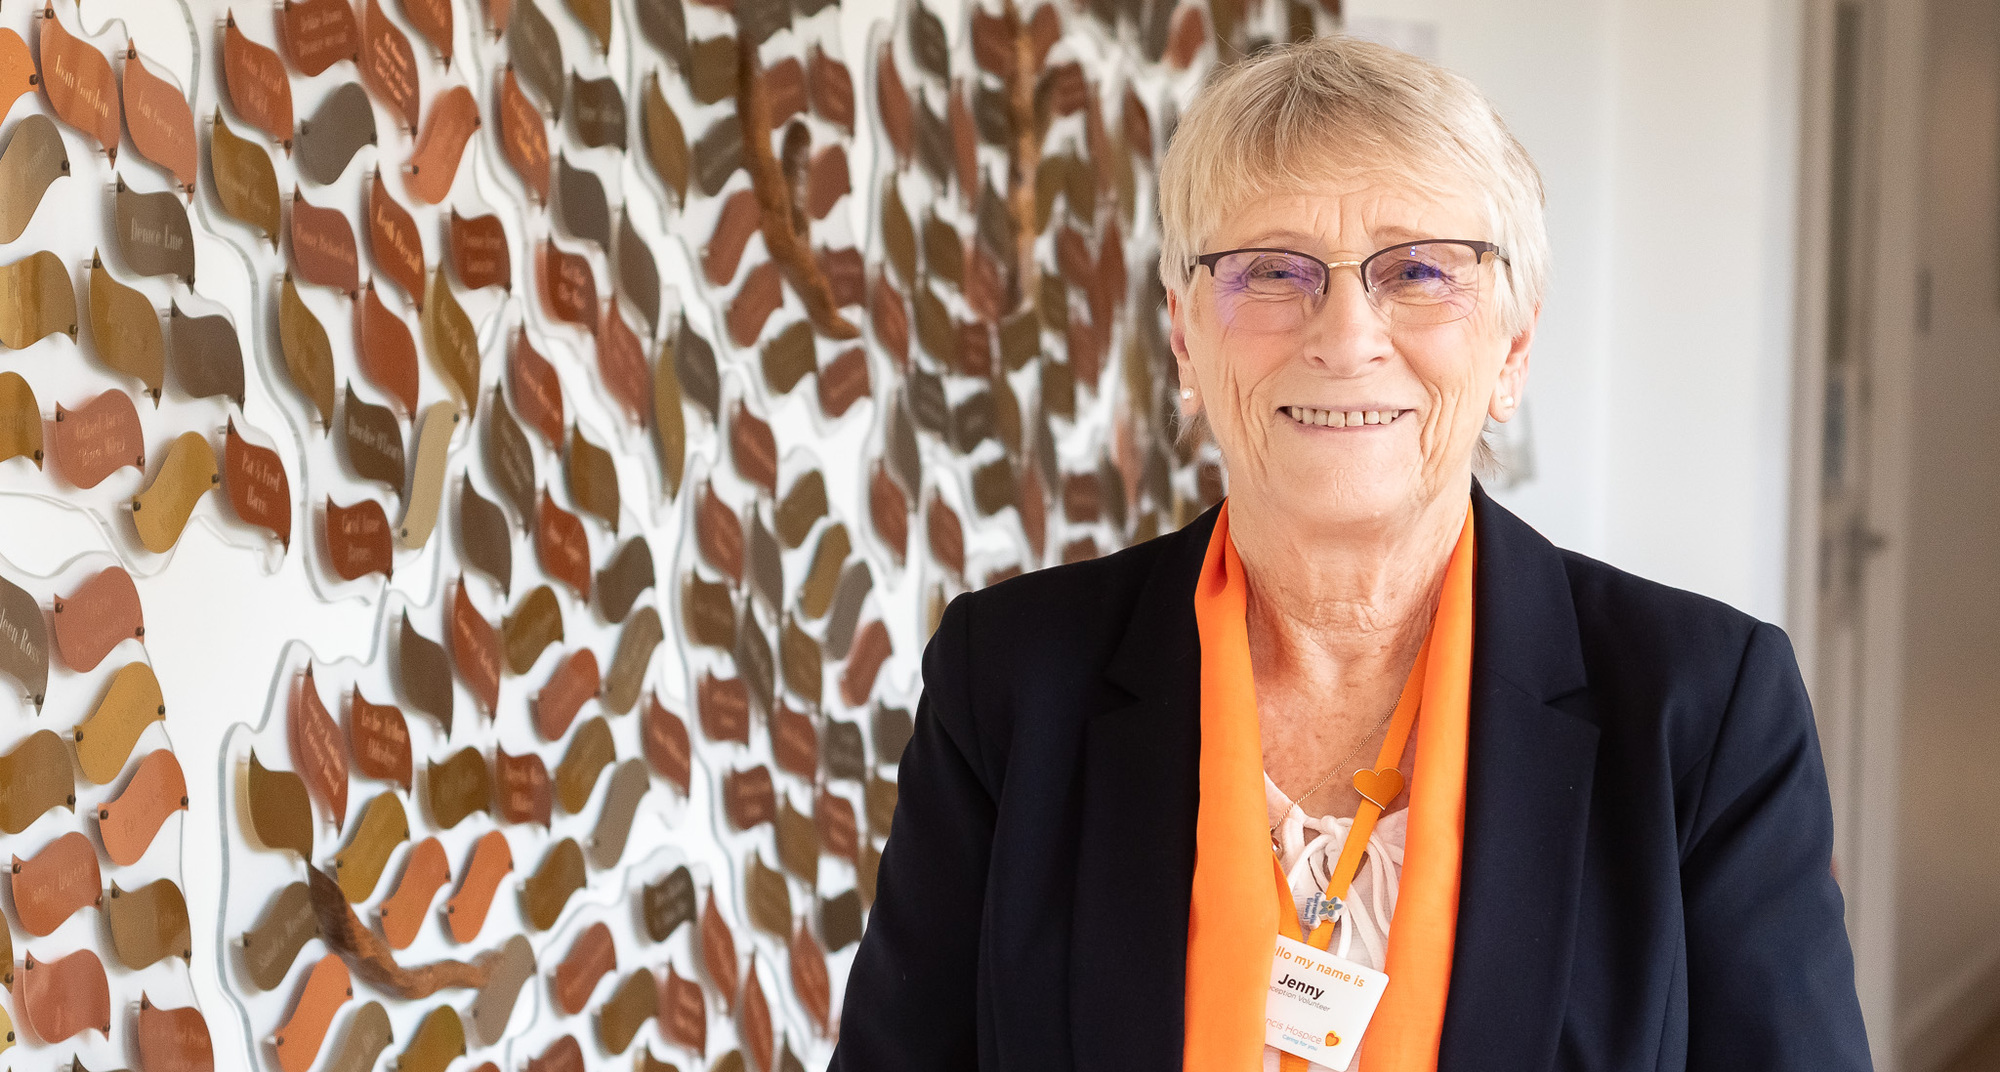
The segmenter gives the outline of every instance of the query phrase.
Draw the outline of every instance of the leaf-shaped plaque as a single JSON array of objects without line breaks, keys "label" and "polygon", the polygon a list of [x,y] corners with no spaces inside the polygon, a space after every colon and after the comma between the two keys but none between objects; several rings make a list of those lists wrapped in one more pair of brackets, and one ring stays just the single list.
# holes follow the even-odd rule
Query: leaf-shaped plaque
[{"label": "leaf-shaped plaque", "polygon": [[412,215],[392,197],[377,171],[370,188],[366,207],[370,252],[382,270],[420,309],[424,296],[424,263],[422,242]]},{"label": "leaf-shaped plaque", "polygon": [[121,113],[114,74],[106,57],[87,41],[71,34],[50,8],[40,22],[37,59],[40,67],[40,81],[57,116],[66,123],[95,138],[114,163],[121,134]]},{"label": "leaf-shaped plaque", "polygon": [[585,929],[575,940],[553,973],[551,989],[557,1006],[565,1015],[574,1015],[582,1011],[598,983],[617,968],[616,949],[613,936],[608,926],[600,921]]},{"label": "leaf-shaped plaque", "polygon": [[507,839],[501,831],[495,830],[485,833],[476,843],[465,867],[459,889],[445,905],[448,926],[453,938],[460,943],[471,941],[480,932],[500,882],[514,867]]},{"label": "leaf-shaped plaque", "polygon": [[476,415],[480,374],[480,356],[476,331],[469,318],[454,297],[441,262],[433,272],[428,300],[424,304],[420,318],[426,352],[457,392],[462,408]]},{"label": "leaf-shaped plaque", "polygon": [[[594,653],[586,648],[572,653],[559,663],[543,686],[530,700],[534,724],[545,739],[553,741],[561,738],[585,703],[596,696],[601,686],[599,667]],[[578,741],[572,741],[572,756],[584,735],[579,734]],[[577,807],[566,809],[574,812],[581,809],[580,799]],[[562,772],[558,770],[558,786],[560,790]]]},{"label": "leaf-shaped plaque", "polygon": [[13,242],[25,231],[49,186],[58,178],[70,173],[69,161],[60,135],[52,121],[44,115],[30,113],[17,124],[0,156],[0,190],[6,190],[6,197],[0,197],[0,242]]},{"label": "leaf-shaped plaque", "polygon": [[280,194],[274,167],[266,150],[260,145],[233,133],[218,107],[211,128],[210,163],[217,199],[226,214],[261,231],[265,237],[276,243],[281,229]]},{"label": "leaf-shaped plaque", "polygon": [[416,343],[406,323],[382,302],[371,281],[357,306],[357,354],[362,371],[370,381],[400,403],[405,413],[415,416],[418,396],[418,377]]},{"label": "leaf-shaped plaque", "polygon": [[100,359],[112,368],[138,379],[146,385],[156,402],[164,382],[165,366],[164,341],[157,313],[144,294],[117,281],[103,265],[100,258],[93,257],[90,275],[90,315],[93,343]]},{"label": "leaf-shaped plaque", "polygon": [[[188,807],[187,787],[182,769],[172,750],[163,748],[149,753],[140,761],[131,778],[116,798],[103,804],[97,814],[99,833],[108,858],[118,866],[131,866],[141,859],[168,818]],[[16,784],[10,776],[9,784],[33,787],[32,778]],[[67,771],[63,769],[61,781],[69,785]]]},{"label": "leaf-shaped plaque", "polygon": [[433,48],[448,68],[453,58],[453,14],[450,0],[404,0],[403,11],[413,26]]},{"label": "leaf-shaped plaque", "polygon": [[586,879],[582,850],[574,839],[565,838],[548,853],[536,870],[523,884],[521,894],[523,915],[528,923],[537,930],[546,931],[554,926],[570,898],[584,886]]},{"label": "leaf-shaped plaque", "polygon": [[411,788],[413,772],[410,735],[402,712],[394,705],[369,703],[356,686],[349,696],[349,735],[356,768],[363,776],[397,783],[407,791]]},{"label": "leaf-shaped plaque", "polygon": [[178,196],[170,192],[140,193],[127,187],[120,177],[114,201],[119,251],[127,265],[141,276],[174,275],[191,288],[195,269],[193,237],[185,206]]},{"label": "leaf-shaped plaque", "polygon": [[359,1009],[350,1019],[339,1048],[327,1067],[327,1072],[371,1072],[381,1054],[393,1040],[391,1026],[386,1012],[380,1002],[370,1001]]},{"label": "leaf-shaped plaque", "polygon": [[733,933],[717,907],[714,888],[710,887],[704,906],[700,926],[700,943],[702,962],[710,980],[722,994],[725,1008],[732,1007],[737,989],[739,970]]},{"label": "leaf-shaped plaque", "polygon": [[595,243],[608,257],[611,243],[609,206],[603,185],[594,172],[570,165],[565,154],[559,154],[556,167],[557,218],[569,234],[579,239]]},{"label": "leaf-shaped plaque", "polygon": [[339,438],[349,464],[359,476],[385,484],[394,492],[401,493],[406,475],[406,461],[400,423],[388,407],[368,403],[359,398],[350,385],[345,388],[340,421],[341,434]]},{"label": "leaf-shaped plaque", "polygon": [[553,790],[548,770],[541,757],[531,752],[518,757],[509,755],[502,746],[496,750],[494,761],[495,804],[502,819],[514,823],[537,823],[547,828],[552,822]]},{"label": "leaf-shaped plaque", "polygon": [[596,588],[599,607],[610,622],[623,622],[638,596],[655,583],[654,562],[650,547],[643,536],[634,536],[614,552],[606,566],[597,573]]},{"label": "leaf-shaped plaque", "polygon": [[630,973],[599,1008],[597,1025],[599,1042],[608,1053],[620,1054],[629,1048],[633,1039],[646,1020],[653,1019],[658,1013],[658,984],[650,972],[642,969]]},{"label": "leaf-shaped plaque", "polygon": [[102,963],[95,953],[85,948],[53,961],[38,961],[32,952],[26,953],[23,968],[16,981],[17,1007],[36,1036],[46,1044],[61,1043],[91,1028],[108,1034],[111,1026],[109,987]]},{"label": "leaf-shaped plaque", "polygon": [[566,472],[572,499],[578,507],[603,521],[615,531],[618,525],[620,499],[615,462],[610,452],[584,438],[579,425],[572,426],[566,460]]},{"label": "leaf-shaped plaque", "polygon": [[311,861],[313,845],[313,823],[308,794],[300,777],[289,771],[268,769],[262,765],[253,749],[250,754],[246,774],[247,799],[251,829],[260,843],[267,848],[294,851],[302,860]]},{"label": "leaf-shaped plaque", "polygon": [[[740,1029],[744,1045],[749,1050],[757,1072],[773,1072],[772,1063],[774,1048],[773,1027],[770,1008],[757,974],[757,959],[753,950],[750,966],[745,979]],[[753,861],[753,884],[755,868],[762,866]],[[753,916],[756,909],[753,902]]]},{"label": "leaf-shaped plaque", "polygon": [[295,66],[306,76],[317,76],[337,61],[356,59],[359,53],[360,32],[348,0],[284,0],[279,15],[280,41]]},{"label": "leaf-shaped plaque", "polygon": [[410,1044],[396,1061],[395,1066],[398,1072],[444,1072],[454,1059],[466,1054],[466,1043],[462,1019],[452,1005],[440,1005],[425,1016],[419,1024]]},{"label": "leaf-shaped plaque", "polygon": [[593,36],[601,53],[608,51],[612,17],[610,0],[566,0],[569,9]]},{"label": "leaf-shaped plaque", "polygon": [[408,818],[399,796],[393,791],[385,791],[375,797],[365,806],[354,833],[333,862],[342,892],[350,904],[361,904],[371,897],[390,856],[396,847],[409,839]]},{"label": "leaf-shaped plaque", "polygon": [[0,268],[0,346],[20,350],[53,333],[64,332],[74,338],[77,328],[76,297],[67,268],[53,252],[42,250]]},{"label": "leaf-shaped plaque", "polygon": [[640,801],[650,787],[650,779],[644,762],[636,757],[621,762],[614,771],[590,839],[588,856],[592,865],[602,870],[615,867],[623,854]]},{"label": "leaf-shaped plaque", "polygon": [[198,398],[221,396],[242,403],[244,389],[242,356],[235,327],[225,315],[189,316],[180,310],[177,303],[171,303],[166,332],[176,382],[185,393]]},{"label": "leaf-shaped plaque", "polygon": [[39,470],[44,460],[42,415],[31,386],[17,372],[0,372],[0,462],[16,457],[28,457]]},{"label": "leaf-shaped plaque", "polygon": [[591,560],[587,534],[580,519],[557,505],[545,489],[541,495],[535,519],[535,541],[538,561],[551,576],[569,585],[583,599],[589,599],[591,584]]},{"label": "leaf-shaped plaque", "polygon": [[607,307],[595,340],[598,374],[605,387],[629,419],[642,425],[646,422],[650,392],[649,371],[640,340],[618,312],[618,298],[614,295]]},{"label": "leaf-shaped plaque", "polygon": [[338,506],[330,497],[326,501],[325,530],[328,558],[335,573],[345,580],[355,580],[372,573],[380,573],[386,578],[393,569],[393,549],[388,519],[382,505],[374,499],[364,499],[349,507]]},{"label": "leaf-shaped plaque", "polygon": [[698,1053],[705,1053],[707,1020],[705,996],[699,982],[679,976],[670,962],[661,995],[662,1032],[672,1042]]},{"label": "leaf-shaped plaque", "polygon": [[419,711],[435,718],[449,737],[453,716],[450,665],[443,647],[419,633],[411,623],[406,610],[401,617],[398,645],[398,678],[405,700]]},{"label": "leaf-shaped plaque", "polygon": [[647,759],[654,770],[674,784],[685,794],[690,791],[691,757],[690,742],[684,721],[659,703],[656,695],[648,698],[642,720],[642,742]]},{"label": "leaf-shaped plaque", "polygon": [[535,973],[536,963],[532,946],[525,937],[517,934],[508,938],[498,951],[481,957],[481,964],[487,971],[487,981],[479,990],[472,1009],[474,1031],[485,1044],[494,1044],[502,1039],[524,986]]},{"label": "leaf-shaped plaque", "polygon": [[808,715],[793,710],[782,702],[773,713],[770,730],[774,759],[780,768],[809,781],[814,780],[818,771],[818,736],[816,727]]},{"label": "leaf-shaped plaque", "polygon": [[193,117],[187,98],[178,86],[167,77],[154,73],[136,53],[128,51],[122,82],[123,114],[136,150],[144,158],[168,170],[182,187],[191,190],[195,185],[197,173],[197,153]]},{"label": "leaf-shaped plaque", "polygon": [[311,968],[288,1017],[272,1037],[281,1072],[306,1072],[318,1055],[335,1015],[353,995],[350,973],[338,954],[328,953]]},{"label": "leaf-shaped plaque", "polygon": [[324,327],[300,296],[291,278],[288,274],[279,291],[279,335],[286,367],[294,386],[314,404],[324,431],[331,431],[336,399],[332,350],[330,340]]},{"label": "leaf-shaped plaque", "polygon": [[292,505],[288,479],[281,459],[275,450],[246,441],[235,429],[232,416],[227,423],[224,454],[225,488],[233,508],[241,520],[270,530],[288,548],[291,529]]},{"label": "leaf-shaped plaque", "polygon": [[[338,86],[323,100],[310,119],[301,122],[294,150],[294,159],[300,174],[316,184],[330,185],[337,181],[360,148],[377,143],[374,111],[360,84],[349,82]],[[304,3],[287,3],[287,12],[313,7],[337,8],[351,22],[353,17],[346,0],[308,0]]]},{"label": "leaf-shaped plaque", "polygon": [[167,879],[160,879],[133,890],[122,890],[114,880],[102,906],[112,934],[114,952],[124,966],[135,972],[169,957],[188,958],[191,954],[190,925],[184,895],[175,883]]},{"label": "leaf-shaped plaque", "polygon": [[[542,114],[522,91],[515,77],[515,68],[510,67],[503,72],[496,107],[502,153],[535,199],[541,202],[548,201],[550,180],[548,132]],[[524,9],[533,10],[530,3]]]},{"label": "leaf-shaped plaque", "polygon": [[462,553],[467,563],[490,577],[500,588],[503,595],[508,593],[511,582],[511,532],[504,514],[496,504],[480,496],[472,485],[469,474],[462,474],[459,499],[458,529]]},{"label": "leaf-shaped plaque", "polygon": [[[126,638],[143,638],[144,628],[138,593],[129,574],[122,567],[110,566],[82,584],[68,597],[57,597],[54,602],[55,630],[65,665],[80,674],[92,670],[111,649]],[[12,594],[18,588],[10,590],[4,604],[21,604]],[[0,606],[0,613],[17,608]],[[33,606],[32,600],[22,606]]]},{"label": "leaf-shaped plaque", "polygon": [[496,215],[467,218],[459,216],[455,209],[451,213],[448,242],[451,263],[461,284],[473,290],[495,285],[510,288],[511,278],[510,256],[503,221]]},{"label": "leaf-shaped plaque", "polygon": [[450,622],[451,649],[462,678],[489,716],[497,713],[501,670],[500,632],[474,606],[462,580],[455,587]]},{"label": "leaf-shaped plaque", "polygon": [[748,830],[773,820],[776,814],[776,802],[773,780],[768,767],[759,765],[745,770],[731,772],[724,777],[723,798],[724,809],[732,827],[738,830]]},{"label": "leaf-shaped plaque", "polygon": [[560,450],[565,436],[565,409],[560,380],[553,366],[533,346],[526,334],[525,324],[517,333],[509,355],[508,380],[515,406],[529,425],[538,431],[551,448]]},{"label": "leaf-shaped plaque", "polygon": [[[21,95],[32,92],[37,83],[36,62],[30,54],[27,44],[18,33],[11,29],[0,30],[0,117],[4,115]],[[6,973],[11,980],[11,967]]]},{"label": "leaf-shaped plaque", "polygon": [[294,121],[289,81],[280,58],[274,50],[249,40],[230,15],[226,20],[223,45],[224,87],[234,110],[247,122],[288,147],[293,133]]},{"label": "leaf-shaped plaque", "polygon": [[[642,0],[636,6],[640,33],[657,48],[678,64],[685,65],[688,58],[686,15],[680,0]],[[701,1047],[694,1048],[701,1053]]]},{"label": "leaf-shaped plaque", "polygon": [[72,411],[58,403],[50,440],[56,472],[77,488],[93,487],[119,468],[130,466],[142,468],[145,464],[143,431],[131,396],[114,387]]},{"label": "leaf-shaped plaque", "polygon": [[298,277],[309,283],[332,287],[352,296],[359,289],[359,258],[353,227],[345,215],[336,209],[313,206],[295,189],[292,205],[290,233],[292,262]]},{"label": "leaf-shaped plaque", "polygon": [[508,58],[512,67],[520,72],[522,78],[551,108],[559,104],[562,87],[561,78],[566,67],[561,51],[560,40],[554,28],[531,0],[523,0],[511,22],[507,35]]},{"label": "leaf-shaped plaque", "polygon": [[477,102],[468,88],[461,85],[452,87],[433,99],[420,136],[405,170],[405,184],[412,196],[425,203],[435,205],[441,203],[452,186],[466,145],[480,124]]},{"label": "leaf-shaped plaque", "polygon": [[475,812],[487,812],[491,810],[492,790],[490,775],[485,759],[476,748],[468,746],[449,757],[444,763],[429,763],[426,778],[428,803],[434,823],[441,829],[451,829]]},{"label": "leaf-shaped plaque", "polygon": [[308,663],[304,673],[292,692],[288,709],[288,733],[294,765],[306,783],[309,793],[325,807],[337,830],[343,827],[347,809],[348,771],[346,750],[337,726],[325,705],[313,680],[311,663]]},{"label": "leaf-shaped plaque", "polygon": [[542,584],[528,593],[517,606],[514,613],[505,618],[502,629],[509,671],[517,675],[526,673],[548,646],[563,639],[564,633],[560,605],[552,589]]},{"label": "leaf-shaped plaque", "polygon": [[17,855],[12,858],[11,883],[17,921],[30,936],[46,937],[78,910],[98,905],[102,896],[97,855],[87,836],[74,831],[61,835],[25,860]]},{"label": "leaf-shaped plaque", "polygon": [[578,325],[591,332],[597,328],[597,296],[594,275],[587,257],[562,250],[550,241],[544,241],[538,249],[537,279],[545,309],[553,319]]},{"label": "leaf-shaped plaque", "polygon": [[199,432],[186,432],[175,439],[150,485],[132,500],[133,521],[143,546],[155,553],[164,553],[176,543],[196,503],[221,479],[212,448]]},{"label": "leaf-shaped plaque", "polygon": [[660,181],[679,199],[685,200],[691,169],[689,150],[684,129],[674,111],[661,93],[658,74],[650,74],[641,101],[641,120],[644,129],[647,157]]},{"label": "leaf-shaped plaque", "polygon": [[381,904],[378,914],[384,935],[392,949],[404,950],[414,942],[436,894],[450,878],[448,858],[438,838],[429,837],[415,844],[407,858],[402,875],[393,891]]},{"label": "leaf-shaped plaque", "polygon": [[621,211],[615,258],[615,266],[618,290],[641,316],[648,335],[652,333],[659,321],[660,282],[657,264],[650,249],[633,225],[628,211]]},{"label": "leaf-shaped plaque", "polygon": [[434,528],[442,497],[449,443],[462,416],[456,406],[448,402],[436,402],[426,408],[418,423],[418,435],[409,491],[405,500],[405,510],[397,531],[399,545],[407,549],[419,549],[425,544]]},{"label": "leaf-shaped plaque", "polygon": [[669,498],[678,495],[684,474],[686,447],[686,430],[677,364],[671,344],[663,352],[653,368],[653,410],[654,440],[665,491]]},{"label": "leaf-shaped plaque", "polygon": [[359,64],[364,83],[392,113],[400,118],[405,129],[414,132],[418,119],[419,77],[413,50],[403,32],[385,15],[379,0],[364,0],[361,27],[361,59]]},{"label": "leaf-shaped plaque", "polygon": [[568,115],[579,140],[586,147],[614,146],[621,150],[626,148],[626,111],[624,97],[616,81],[610,78],[586,80],[572,71],[570,78]]},{"label": "leaf-shaped plaque", "polygon": [[284,888],[266,909],[256,926],[241,937],[244,962],[253,983],[259,990],[270,991],[282,983],[304,943],[319,935],[317,918],[313,912],[308,888],[304,882],[296,882]]},{"label": "leaf-shaped plaque", "polygon": [[731,459],[738,473],[747,481],[763,488],[769,494],[776,495],[777,450],[770,424],[752,412],[740,401],[730,420],[729,441]]}]

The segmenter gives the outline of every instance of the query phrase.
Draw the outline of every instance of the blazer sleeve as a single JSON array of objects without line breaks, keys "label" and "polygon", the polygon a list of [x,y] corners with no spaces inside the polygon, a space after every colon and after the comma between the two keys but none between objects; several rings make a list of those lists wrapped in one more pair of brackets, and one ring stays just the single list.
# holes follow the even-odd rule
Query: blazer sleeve
[{"label": "blazer sleeve", "polygon": [[923,659],[924,686],[912,736],[900,761],[897,803],[879,867],[876,892],[866,929],[850,970],[831,1072],[948,1072],[976,1067],[975,1009],[981,927],[995,819],[995,794],[982,782],[979,743],[969,704],[969,602],[962,597],[951,602]]},{"label": "blazer sleeve", "polygon": [[1690,1072],[1760,1069],[1766,1072],[1858,1072],[1872,1067],[1858,1002],[1841,892],[1831,871],[1833,828],[1829,793],[1810,706],[1790,644],[1780,629],[1760,622],[1747,642],[1734,689],[1708,757],[1688,773],[1698,778],[1692,824],[1685,830],[1681,869],[1687,943]]}]

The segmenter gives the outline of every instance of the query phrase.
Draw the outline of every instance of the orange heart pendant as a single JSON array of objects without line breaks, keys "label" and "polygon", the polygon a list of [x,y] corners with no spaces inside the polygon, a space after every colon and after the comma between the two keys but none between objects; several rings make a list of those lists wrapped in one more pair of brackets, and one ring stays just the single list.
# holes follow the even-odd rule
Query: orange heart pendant
[{"label": "orange heart pendant", "polygon": [[1389,804],[1403,792],[1404,778],[1398,769],[1391,767],[1379,771],[1366,769],[1357,771],[1352,778],[1353,787],[1361,796],[1382,809],[1387,810]]}]

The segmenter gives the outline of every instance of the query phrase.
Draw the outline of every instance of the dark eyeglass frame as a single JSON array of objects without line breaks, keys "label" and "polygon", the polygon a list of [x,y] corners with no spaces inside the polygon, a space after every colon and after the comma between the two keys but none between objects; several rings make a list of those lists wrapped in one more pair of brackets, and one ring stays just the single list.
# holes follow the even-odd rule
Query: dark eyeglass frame
[{"label": "dark eyeglass frame", "polygon": [[1323,270],[1321,284],[1314,294],[1323,295],[1330,283],[1332,271],[1339,267],[1356,267],[1366,293],[1375,291],[1369,281],[1368,266],[1377,258],[1389,253],[1419,246],[1444,244],[1468,247],[1475,253],[1475,263],[1483,263],[1486,255],[1491,254],[1503,264],[1512,265],[1504,251],[1498,244],[1486,241],[1455,239],[1424,239],[1396,244],[1382,249],[1359,261],[1352,260],[1328,262],[1298,250],[1279,247],[1245,247],[1208,253],[1191,258],[1190,272],[1202,266],[1208,267],[1213,277],[1219,259],[1238,253],[1267,252],[1299,257],[1321,265]]}]

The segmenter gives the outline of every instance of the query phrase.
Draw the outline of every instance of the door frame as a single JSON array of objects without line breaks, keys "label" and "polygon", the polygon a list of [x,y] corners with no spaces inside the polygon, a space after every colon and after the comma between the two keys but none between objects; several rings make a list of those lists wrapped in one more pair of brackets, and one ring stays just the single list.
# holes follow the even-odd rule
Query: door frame
[{"label": "door frame", "polygon": [[[1821,710],[1852,711],[1850,723],[1821,736],[1843,744],[1827,761],[1845,766],[1836,793],[1837,858],[1856,960],[1857,986],[1877,1070],[1896,1072],[1906,1051],[1896,1017],[1897,883],[1903,635],[1913,356],[1919,330],[1918,246],[1923,138],[1926,0],[1801,0],[1803,33],[1795,331],[1788,618],[1806,680]],[[1826,665],[1818,619],[1822,562],[1821,453],[1827,379],[1828,272],[1836,256],[1854,256],[1858,248],[1871,253],[1849,267],[1864,285],[1862,338],[1870,372],[1864,424],[1865,523],[1881,547],[1862,574],[1860,665],[1847,668]],[[1835,27],[1838,9],[1852,2],[1862,9],[1861,87],[1856,178],[1866,234],[1836,235],[1833,220]]]}]

